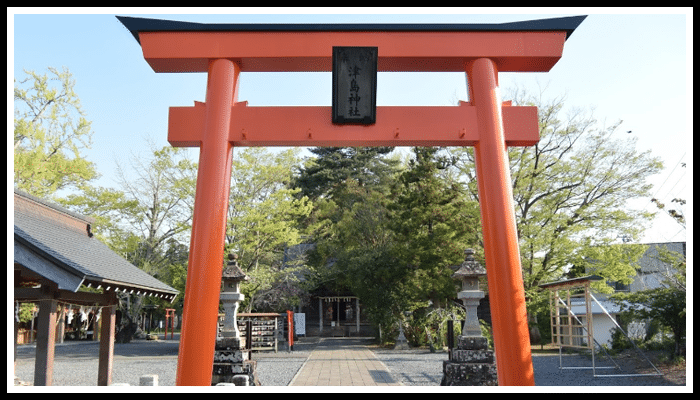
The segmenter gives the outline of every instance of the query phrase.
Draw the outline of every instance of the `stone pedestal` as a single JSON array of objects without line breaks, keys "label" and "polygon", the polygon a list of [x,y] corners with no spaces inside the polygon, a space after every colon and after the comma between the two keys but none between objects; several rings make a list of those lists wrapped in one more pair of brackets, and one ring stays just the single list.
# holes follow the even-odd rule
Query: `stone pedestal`
[{"label": "stone pedestal", "polygon": [[497,373],[493,351],[488,350],[488,343],[486,337],[458,336],[456,342],[456,348],[451,350],[451,360],[443,362],[443,379],[440,386],[498,386]]},{"label": "stone pedestal", "polygon": [[240,348],[240,338],[220,338],[216,341],[212,377],[212,385],[216,385],[220,383],[232,383],[240,385],[245,381],[245,386],[260,386],[256,371],[256,361],[250,359],[250,351]]}]

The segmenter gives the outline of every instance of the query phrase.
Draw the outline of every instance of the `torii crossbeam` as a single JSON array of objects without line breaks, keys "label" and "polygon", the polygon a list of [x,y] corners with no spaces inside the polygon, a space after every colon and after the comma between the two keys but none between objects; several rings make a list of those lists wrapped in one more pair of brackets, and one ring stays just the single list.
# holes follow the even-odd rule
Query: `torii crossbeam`
[{"label": "torii crossbeam", "polygon": [[[534,385],[523,283],[506,146],[533,146],[539,139],[536,107],[513,107],[501,100],[498,85],[498,72],[547,72],[561,59],[565,41],[585,17],[581,16],[498,24],[203,24],[117,16],[141,45],[144,57],[155,72],[208,72],[206,103],[170,108],[168,141],[174,146],[200,146],[200,156],[177,374],[177,385],[210,385],[213,361],[233,146],[474,146],[499,385]],[[249,71],[331,71],[333,46],[365,46],[378,48],[377,71],[466,72],[470,102],[451,107],[376,107],[376,123],[369,125],[339,125],[331,123],[331,107],[248,107],[246,102],[236,102],[239,73]]]}]

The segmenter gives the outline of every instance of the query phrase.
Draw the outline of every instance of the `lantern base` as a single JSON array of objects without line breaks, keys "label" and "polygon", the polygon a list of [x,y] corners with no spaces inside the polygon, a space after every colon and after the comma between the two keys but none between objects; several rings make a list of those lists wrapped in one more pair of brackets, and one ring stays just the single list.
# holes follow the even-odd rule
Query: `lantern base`
[{"label": "lantern base", "polygon": [[[216,342],[212,375],[212,386],[222,383],[232,383],[240,385],[253,386],[261,386],[256,374],[256,361],[250,360],[250,351],[241,348],[241,339],[237,337],[219,337]],[[242,376],[247,376],[247,379],[241,379]]]},{"label": "lantern base", "polygon": [[457,336],[457,347],[451,350],[451,354],[450,361],[443,361],[443,378],[440,386],[494,386],[498,385],[497,372],[493,351],[488,350],[488,340],[484,337],[478,336]]}]

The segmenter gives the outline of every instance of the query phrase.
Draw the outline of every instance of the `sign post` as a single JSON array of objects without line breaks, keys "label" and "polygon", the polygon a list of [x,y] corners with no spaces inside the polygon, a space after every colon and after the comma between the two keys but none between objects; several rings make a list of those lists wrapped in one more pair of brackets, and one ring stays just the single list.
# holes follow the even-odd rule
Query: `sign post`
[{"label": "sign post", "polygon": [[332,104],[333,123],[356,123],[368,125],[376,122],[376,93],[377,71],[377,59],[378,51],[377,47],[333,47],[333,70],[332,75],[333,81]]}]

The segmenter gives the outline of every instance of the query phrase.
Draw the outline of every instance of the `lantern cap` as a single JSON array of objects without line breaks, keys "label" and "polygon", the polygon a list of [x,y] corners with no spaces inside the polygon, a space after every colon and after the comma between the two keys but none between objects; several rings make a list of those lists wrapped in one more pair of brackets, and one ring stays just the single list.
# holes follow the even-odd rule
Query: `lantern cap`
[{"label": "lantern cap", "polygon": [[459,267],[452,277],[458,279],[472,277],[476,277],[486,275],[486,271],[484,267],[480,263],[474,259],[474,249],[466,249],[464,253],[465,253],[465,260]]},{"label": "lantern cap", "polygon": [[238,265],[237,260],[239,255],[232,253],[228,254],[228,259],[231,260],[223,270],[222,274],[222,278],[223,278],[235,281],[242,281],[250,279],[241,269]]}]

